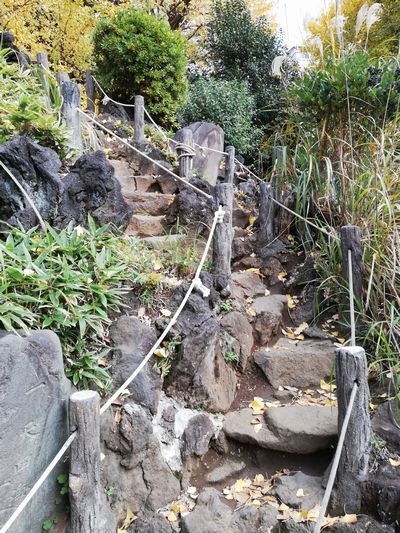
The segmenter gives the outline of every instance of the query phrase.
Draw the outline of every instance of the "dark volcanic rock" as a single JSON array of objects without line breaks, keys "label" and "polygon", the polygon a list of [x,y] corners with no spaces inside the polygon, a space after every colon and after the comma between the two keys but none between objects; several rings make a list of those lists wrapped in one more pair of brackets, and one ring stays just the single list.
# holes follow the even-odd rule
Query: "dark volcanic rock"
[{"label": "dark volcanic rock", "polygon": [[394,403],[390,404],[386,402],[379,407],[372,420],[372,430],[380,437],[385,440],[387,446],[394,452],[400,454],[400,417],[397,413],[397,409]]},{"label": "dark volcanic rock", "polygon": [[124,200],[119,182],[114,176],[114,169],[101,150],[88,155],[84,155],[77,160],[68,176],[63,181],[63,192],[59,204],[58,213],[54,223],[59,227],[65,227],[71,220],[76,224],[85,224],[89,212],[99,226],[108,223],[112,223],[117,227],[125,229],[129,221],[132,210]]},{"label": "dark volcanic rock", "polygon": [[7,57],[7,62],[19,63],[20,66],[24,69],[28,67],[31,62],[31,60],[28,55],[20,51],[17,46],[14,45],[15,37],[11,32],[0,32],[0,49],[8,49],[11,51]]},{"label": "dark volcanic rock", "polygon": [[[206,230],[207,225],[211,225],[214,215],[215,206],[213,200],[204,196],[181,182],[178,182],[179,192],[176,196],[171,212],[170,216],[175,218],[177,213],[179,213],[179,219],[187,224],[200,224],[198,227],[199,232]],[[207,181],[197,178],[192,178],[189,182],[207,194],[213,195],[213,188]]]},{"label": "dark volcanic rock", "polygon": [[[97,224],[102,225],[109,223],[125,228],[129,221],[132,209],[123,199],[119,182],[114,177],[114,170],[101,150],[79,158],[67,176],[61,180],[59,173],[61,162],[57,154],[49,148],[45,148],[23,136],[18,136],[0,146],[0,158],[28,195],[44,220],[59,228],[65,227],[72,221],[74,225],[87,223],[89,212]],[[15,226],[18,221],[27,229],[38,225],[37,217],[23,194],[6,171],[0,167],[0,220]]]},{"label": "dark volcanic rock", "polygon": [[[116,388],[120,386],[133,372],[139,365],[150,350],[156,340],[156,334],[136,317],[123,316],[113,323],[110,329],[110,338],[114,346],[113,353],[113,381]],[[154,367],[151,361],[140,372],[133,383],[129,388],[131,394],[130,399],[149,409],[154,414],[157,410],[162,384],[162,378],[159,370]]]},{"label": "dark volcanic rock", "polygon": [[186,456],[191,455],[195,455],[199,457],[203,456],[208,450],[210,441],[215,431],[214,426],[209,417],[203,413],[191,418],[183,434],[183,454]]},{"label": "dark volcanic rock", "polygon": [[[49,148],[45,148],[22,136],[18,136],[0,146],[0,158],[27,193],[40,213],[43,219],[48,220],[53,218],[56,212],[58,199],[62,190],[62,185],[58,172],[61,166],[61,162],[56,153]],[[27,230],[38,224],[37,217],[21,191],[2,167],[0,167],[0,220],[16,225],[19,220]]]},{"label": "dark volcanic rock", "polygon": [[163,460],[158,440],[153,433],[153,428],[150,418],[146,412],[141,406],[129,403],[124,405],[119,423],[115,421],[114,414],[111,410],[105,412],[101,419],[101,434],[103,441],[104,460],[102,462],[102,477],[104,486],[112,486],[114,490],[110,499],[111,507],[119,520],[125,517],[127,508],[149,512],[153,512],[174,500],[178,496],[180,489],[180,483]]}]

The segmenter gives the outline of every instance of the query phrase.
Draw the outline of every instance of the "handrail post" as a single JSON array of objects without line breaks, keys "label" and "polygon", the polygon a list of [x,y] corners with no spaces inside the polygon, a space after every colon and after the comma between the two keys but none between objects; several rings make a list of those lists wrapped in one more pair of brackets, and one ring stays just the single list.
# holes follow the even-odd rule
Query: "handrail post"
[{"label": "handrail post", "polygon": [[233,184],[229,183],[220,183],[215,186],[215,198],[217,207],[221,206],[225,213],[224,217],[222,222],[217,224],[215,231],[213,243],[213,265],[214,285],[217,290],[221,292],[221,296],[228,297],[231,293],[231,268],[232,246],[233,237],[234,233],[232,225],[233,189]]},{"label": "handrail post", "polygon": [[94,391],[80,391],[72,394],[70,398],[70,426],[72,431],[76,431],[77,435],[71,445],[69,483],[69,495],[71,511],[70,533],[96,533],[110,531],[115,531],[115,522],[109,510],[101,483],[100,421],[100,398],[98,393]]},{"label": "handrail post", "polygon": [[71,81],[70,80],[68,73],[62,71],[57,71],[56,74],[56,81],[59,87],[65,82]]},{"label": "handrail post", "polygon": [[193,153],[194,142],[193,141],[193,131],[189,128],[182,128],[178,133],[176,137],[180,144],[177,145],[177,150],[179,161],[179,173],[180,177],[186,180],[190,180],[192,177]]},{"label": "handrail post", "polygon": [[272,183],[260,183],[259,212],[259,223],[258,238],[259,248],[262,249],[273,241],[275,234],[275,221],[276,207],[273,201],[274,196],[274,192]]},{"label": "handrail post", "polygon": [[359,227],[354,225],[346,225],[341,228],[340,236],[342,255],[342,270],[341,268],[342,277],[349,282],[349,273],[348,250],[351,250],[352,258],[353,283],[354,295],[358,302],[362,302],[362,254],[361,231]]},{"label": "handrail post", "polygon": [[92,74],[92,70],[91,69],[87,69],[85,75],[85,87],[87,99],[87,110],[93,112],[95,111],[95,86]]},{"label": "handrail post", "polygon": [[144,143],[144,98],[140,95],[135,95],[134,119],[134,138],[135,142],[140,143]]},{"label": "handrail post", "polygon": [[225,182],[228,183],[233,183],[234,179],[235,165],[235,148],[232,146],[228,146],[227,148],[226,146],[226,151],[227,155],[225,157]]},{"label": "handrail post", "polygon": [[49,88],[49,84],[46,75],[49,71],[49,67],[48,58],[47,54],[43,52],[39,52],[36,57],[37,59],[37,65],[39,68],[38,73],[45,91],[45,97],[46,105],[50,107],[51,102],[50,101]]},{"label": "handrail post", "polygon": [[338,428],[340,433],[346,414],[352,390],[356,382],[358,387],[349,421],[340,461],[338,466],[336,487],[333,494],[332,507],[335,514],[354,513],[359,513],[361,506],[361,483],[367,479],[371,446],[371,424],[369,410],[370,397],[367,377],[368,373],[368,365],[364,349],[360,347],[343,347],[336,350],[336,374],[338,409]]},{"label": "handrail post", "polygon": [[61,94],[63,98],[63,102],[61,112],[64,122],[69,131],[69,145],[73,148],[80,154],[83,148],[81,134],[81,119],[80,114],[77,110],[81,105],[81,98],[79,86],[75,83],[67,81],[69,82],[63,82],[60,88]]}]

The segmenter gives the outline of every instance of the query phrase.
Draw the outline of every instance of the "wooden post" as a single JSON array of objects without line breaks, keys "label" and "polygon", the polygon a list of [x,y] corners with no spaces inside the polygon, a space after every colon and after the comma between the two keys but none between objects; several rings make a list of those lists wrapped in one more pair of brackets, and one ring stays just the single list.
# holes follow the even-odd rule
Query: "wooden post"
[{"label": "wooden post", "polygon": [[176,138],[183,146],[181,147],[177,146],[177,150],[179,161],[179,174],[181,178],[188,180],[192,178],[192,173],[193,153],[190,153],[194,146],[193,141],[193,133],[191,129],[187,128],[183,128],[177,134]]},{"label": "wooden post", "polygon": [[272,184],[270,183],[260,183],[259,217],[259,223],[258,238],[259,248],[261,249],[270,244],[275,237],[275,219],[274,221],[276,210],[275,205],[272,200],[274,194]]},{"label": "wooden post", "polygon": [[351,250],[352,261],[353,283],[354,294],[357,301],[361,304],[362,298],[362,253],[361,232],[359,226],[348,225],[341,228],[341,238],[342,260],[342,268],[341,272],[344,279],[349,280],[349,275],[348,250]]},{"label": "wooden post", "polygon": [[339,463],[336,480],[336,487],[334,491],[331,505],[335,514],[359,513],[361,508],[361,483],[366,480],[368,474],[369,458],[371,447],[371,425],[369,411],[369,391],[367,378],[368,366],[365,351],[360,347],[346,347],[336,350],[336,374],[338,409],[338,425],[339,435],[345,418],[350,397],[355,381],[358,386]]},{"label": "wooden post", "polygon": [[140,143],[144,143],[144,100],[143,96],[137,95],[135,97],[134,120],[134,138],[135,142]]},{"label": "wooden post", "polygon": [[234,178],[235,166],[235,148],[232,146],[228,146],[226,149],[227,154],[225,157],[225,182],[228,183],[233,183]]},{"label": "wooden post", "polygon": [[95,86],[94,81],[92,76],[92,72],[91,68],[86,70],[85,81],[85,87],[87,99],[87,110],[90,111],[94,112],[95,110]]},{"label": "wooden post", "polygon": [[217,224],[214,235],[213,244],[213,264],[214,286],[219,291],[223,297],[228,297],[231,293],[231,268],[232,244],[234,233],[232,225],[233,189],[232,183],[222,183],[215,186],[215,197],[217,208],[221,205],[225,213],[223,222]]},{"label": "wooden post", "polygon": [[115,520],[110,512],[101,483],[100,426],[100,398],[97,392],[91,391],[80,391],[74,393],[70,398],[70,426],[72,431],[77,431],[77,435],[71,445],[69,483],[69,497],[71,510],[70,517],[70,533],[94,533],[115,531]]},{"label": "wooden post", "polygon": [[49,67],[48,58],[47,54],[43,52],[39,52],[37,55],[37,64],[39,68],[38,72],[43,86],[45,90],[45,98],[47,106],[51,105],[50,96],[49,85],[46,76],[49,72]]},{"label": "wooden post", "polygon": [[57,73],[56,71],[56,80],[59,87],[65,82],[71,81],[70,80],[68,73],[62,71],[58,71]]},{"label": "wooden post", "polygon": [[79,86],[75,83],[71,82],[64,82],[60,88],[61,93],[63,97],[63,102],[61,111],[64,122],[69,131],[68,135],[69,137],[69,144],[72,148],[76,149],[79,154],[82,152],[81,123],[81,118],[80,114],[77,110],[81,104],[81,99]]}]

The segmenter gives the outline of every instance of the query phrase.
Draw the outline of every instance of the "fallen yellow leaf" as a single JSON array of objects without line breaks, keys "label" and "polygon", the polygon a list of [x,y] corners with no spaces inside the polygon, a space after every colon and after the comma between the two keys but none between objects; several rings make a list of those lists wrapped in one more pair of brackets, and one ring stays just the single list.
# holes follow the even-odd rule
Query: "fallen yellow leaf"
[{"label": "fallen yellow leaf", "polygon": [[278,279],[283,282],[287,281],[286,280],[287,274],[287,272],[283,271],[278,274]]},{"label": "fallen yellow leaf", "polygon": [[166,358],[167,356],[165,348],[160,348],[154,351],[154,355],[161,358]]},{"label": "fallen yellow leaf", "polygon": [[178,519],[176,514],[172,511],[167,515],[167,520],[170,522],[176,522],[177,520]]},{"label": "fallen yellow leaf", "polygon": [[120,529],[119,527],[119,533],[120,531],[124,532],[127,531],[130,526],[137,518],[137,517],[133,511],[129,508],[128,507],[126,514],[126,516],[122,525]]},{"label": "fallen yellow leaf", "polygon": [[162,315],[166,317],[170,317],[172,314],[172,312],[170,310],[166,309],[161,309],[161,311],[160,311]]},{"label": "fallen yellow leaf", "polygon": [[339,522],[341,523],[352,524],[357,523],[357,515],[355,514],[347,514],[339,518]]},{"label": "fallen yellow leaf", "polygon": [[336,385],[332,384],[334,383],[328,383],[324,381],[326,380],[321,380],[320,383],[320,387],[323,391],[332,392],[336,389]]},{"label": "fallen yellow leaf", "polygon": [[396,459],[389,458],[389,462],[392,466],[396,467],[400,467],[400,459],[398,460],[394,460]]}]

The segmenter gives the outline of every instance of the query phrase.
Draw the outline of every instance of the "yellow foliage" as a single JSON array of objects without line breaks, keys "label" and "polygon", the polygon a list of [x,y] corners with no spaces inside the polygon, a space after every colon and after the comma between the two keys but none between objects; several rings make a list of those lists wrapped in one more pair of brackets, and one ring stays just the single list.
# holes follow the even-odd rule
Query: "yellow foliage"
[{"label": "yellow foliage", "polygon": [[99,18],[112,15],[117,9],[121,8],[121,3],[117,7],[111,0],[97,0],[92,7],[86,5],[85,0],[40,0],[1,0],[0,5],[0,19],[3,30],[12,32],[16,38],[16,45],[22,50],[34,57],[38,51],[48,53],[50,64],[57,70],[65,70],[75,76],[79,75],[84,69],[89,67],[92,48],[91,41],[91,34]]}]

